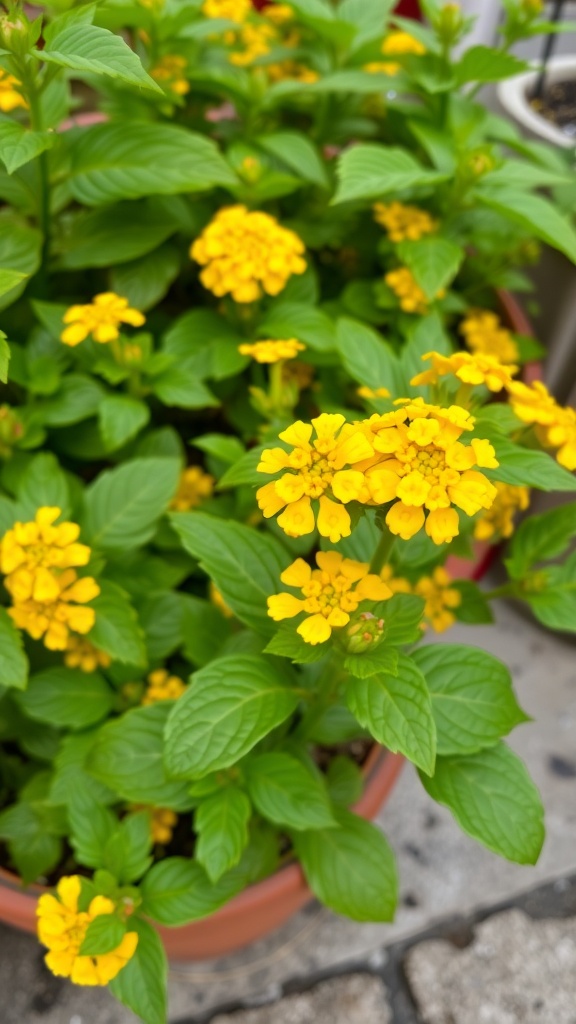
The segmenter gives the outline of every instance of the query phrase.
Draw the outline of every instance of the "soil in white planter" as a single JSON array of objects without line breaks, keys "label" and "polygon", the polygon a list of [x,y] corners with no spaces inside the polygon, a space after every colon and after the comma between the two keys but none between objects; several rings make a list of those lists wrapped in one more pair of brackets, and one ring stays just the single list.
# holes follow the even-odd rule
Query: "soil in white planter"
[{"label": "soil in white planter", "polygon": [[536,113],[553,124],[568,136],[576,141],[576,80],[572,79],[553,82],[545,88],[541,97],[532,97],[529,101],[532,108]]}]

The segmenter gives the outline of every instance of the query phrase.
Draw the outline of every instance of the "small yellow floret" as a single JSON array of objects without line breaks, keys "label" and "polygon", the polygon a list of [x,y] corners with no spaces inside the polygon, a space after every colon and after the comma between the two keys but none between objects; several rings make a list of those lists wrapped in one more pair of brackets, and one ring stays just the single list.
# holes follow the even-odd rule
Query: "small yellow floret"
[{"label": "small yellow floret", "polygon": [[519,357],[518,347],[510,331],[503,327],[499,318],[496,314],[488,310],[476,310],[469,313],[461,323],[459,329],[465,340],[467,347],[475,354],[488,355],[497,358],[501,363],[508,364],[515,363]]},{"label": "small yellow floret", "polygon": [[462,596],[459,590],[451,586],[453,581],[448,572],[442,567],[436,567],[431,576],[421,578],[414,586],[414,593],[425,599],[424,615],[436,633],[443,632],[454,624],[456,620],[453,610],[461,604]]},{"label": "small yellow floret", "polygon": [[570,407],[563,407],[559,405],[543,383],[537,381],[530,386],[515,380],[509,387],[510,403],[516,416],[525,423],[534,425],[537,438],[544,447],[555,449],[557,461],[565,468],[571,471],[576,470],[576,410]]},{"label": "small yellow floret", "polygon": [[386,231],[390,240],[395,243],[408,240],[416,241],[428,234],[434,233],[438,227],[438,222],[426,211],[417,207],[396,202],[390,204],[376,203],[373,208],[374,218]]},{"label": "small yellow floret", "polygon": [[182,679],[169,673],[167,669],[158,669],[149,674],[148,679],[148,685],[141,701],[142,705],[146,706],[160,701],[169,700],[176,700],[186,691],[186,685]]},{"label": "small yellow floret", "polygon": [[129,307],[128,300],[112,292],[107,292],[95,296],[91,304],[71,306],[64,315],[63,322],[68,325],[61,334],[61,341],[70,346],[76,346],[91,335],[94,341],[100,343],[108,343],[117,340],[120,334],[120,324],[126,324],[140,328],[145,322],[145,316],[137,310]]},{"label": "small yellow floret", "polygon": [[169,506],[177,511],[185,511],[197,507],[206,499],[212,496],[214,488],[214,478],[198,466],[189,466],[181,474],[177,491]]},{"label": "small yellow floret", "polygon": [[201,10],[205,17],[213,19],[230,20],[239,23],[243,22],[248,16],[252,10],[252,5],[251,0],[204,0]]},{"label": "small yellow floret", "polygon": [[86,673],[93,673],[98,667],[106,668],[110,666],[111,662],[111,657],[105,652],[97,648],[87,639],[77,636],[71,634],[68,638],[66,649],[64,656],[64,663],[71,668],[77,668]]},{"label": "small yellow floret", "polygon": [[188,65],[187,59],[179,55],[164,55],[150,72],[151,77],[156,81],[161,84],[165,91],[171,92],[178,96],[185,96],[190,90],[190,85],[184,74]]},{"label": "small yellow floret", "polygon": [[306,346],[295,338],[282,340],[263,340],[252,343],[244,343],[238,346],[239,354],[249,356],[259,363],[271,364],[284,360],[296,358],[299,352],[304,351]]},{"label": "small yellow floret", "polygon": [[422,356],[423,360],[431,362],[431,368],[415,376],[411,381],[412,385],[436,384],[441,377],[452,375],[463,383],[473,386],[485,385],[491,392],[498,392],[510,385],[513,377],[518,371],[518,367],[514,365],[504,365],[494,356],[479,353],[474,355],[464,352],[457,352],[448,357],[436,352],[429,352]]},{"label": "small yellow floret", "polygon": [[[406,267],[401,267],[387,273],[384,278],[385,282],[396,295],[403,312],[424,315],[428,309],[429,301],[424,291],[417,283],[411,271]],[[445,296],[445,290],[441,289],[434,298],[439,300]]]},{"label": "small yellow floret", "polygon": [[491,508],[483,513],[476,522],[474,535],[477,540],[490,540],[510,537],[514,532],[516,512],[527,509],[530,501],[530,491],[528,487],[511,485],[499,481],[495,484],[497,491],[497,496]]},{"label": "small yellow floret", "polygon": [[422,42],[405,31],[394,31],[387,36],[383,42],[381,49],[383,54],[388,55],[402,55],[407,54],[418,55],[422,55],[426,53],[426,48]]},{"label": "small yellow floret", "polygon": [[10,74],[4,69],[0,69],[0,111],[6,113],[10,112],[18,107],[28,108],[28,103],[24,97],[18,90],[22,83],[14,76]]}]

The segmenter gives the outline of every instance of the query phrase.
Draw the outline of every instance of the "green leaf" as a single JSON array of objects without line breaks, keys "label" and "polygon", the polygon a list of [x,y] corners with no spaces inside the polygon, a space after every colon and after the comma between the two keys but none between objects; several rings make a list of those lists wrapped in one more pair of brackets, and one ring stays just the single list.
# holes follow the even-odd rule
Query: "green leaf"
[{"label": "green leaf", "polygon": [[70,842],[79,863],[87,867],[101,868],[106,866],[106,847],[118,829],[119,822],[115,814],[108,808],[100,805],[95,794],[84,790],[76,783],[67,801],[68,818],[70,827]]},{"label": "green leaf", "polygon": [[[180,255],[176,248],[169,245],[165,245],[139,258],[111,269],[111,286],[113,291],[127,298],[131,306],[145,312],[156,305],[166,294],[178,275],[181,263]],[[115,257],[115,263],[119,258]]]},{"label": "green leaf", "polygon": [[106,397],[101,403],[98,410],[100,431],[107,451],[112,451],[124,445],[141,431],[150,419],[150,411],[146,403],[138,399],[125,395],[112,395]]},{"label": "green leaf", "polygon": [[384,618],[386,643],[393,646],[398,646],[416,642],[421,638],[422,632],[421,626],[424,608],[424,600],[415,595],[398,593],[386,602],[378,606],[377,612]]},{"label": "green leaf", "polygon": [[298,696],[284,685],[279,670],[262,657],[246,655],[220,657],[193,675],[191,685],[174,706],[167,725],[165,758],[168,771],[173,775],[200,778],[213,771],[231,766],[252,749],[255,744],[289,716],[298,705]]},{"label": "green leaf", "polygon": [[30,803],[20,802],[0,813],[0,838],[7,842],[10,855],[25,885],[50,872],[58,863],[62,855],[62,844],[60,839],[46,831],[45,821]]},{"label": "green leaf", "polygon": [[294,337],[304,343],[307,347],[320,352],[333,352],[336,346],[335,332],[333,322],[327,314],[318,309],[302,303],[281,300],[275,303],[259,329],[263,337],[280,339]]},{"label": "green leaf", "polygon": [[18,690],[25,690],[27,684],[29,668],[29,663],[23,648],[22,634],[15,627],[5,608],[0,608],[0,687],[11,688]]},{"label": "green leaf", "polygon": [[[7,208],[0,213],[0,272],[6,271],[12,274],[17,273],[21,275],[18,281],[14,280],[14,286],[0,296],[0,310],[8,307],[15,301],[24,290],[28,278],[38,270],[40,264],[41,254],[42,234]],[[6,277],[4,283],[9,283]]]},{"label": "green leaf", "polygon": [[536,576],[536,585],[532,593],[527,585],[522,596],[529,604],[536,618],[548,628],[561,630],[572,633],[576,631],[576,558],[573,553],[563,564],[548,566],[543,572],[544,582]]},{"label": "green leaf", "polygon": [[[2,296],[26,281],[27,275],[17,271],[2,268],[0,271],[0,296]],[[5,333],[0,331],[2,339],[2,353],[3,367],[1,379],[4,384],[7,380],[7,373],[8,361],[10,357],[10,351]]]},{"label": "green leaf", "polygon": [[538,515],[532,515],[521,523],[512,540],[505,563],[507,570],[512,578],[521,580],[531,567],[542,561],[554,558],[562,553],[576,534],[576,503],[557,507]]},{"label": "green leaf", "polygon": [[99,915],[89,923],[85,936],[79,951],[80,956],[94,956],[109,953],[116,949],[120,944],[129,926],[113,913]]},{"label": "green leaf", "polygon": [[413,241],[403,241],[398,246],[398,253],[402,262],[411,270],[417,283],[425,293],[429,300],[436,298],[439,292],[450,284],[456,275],[464,258],[464,250],[458,245],[445,238],[437,237],[431,237]]},{"label": "green leaf", "polygon": [[258,445],[246,451],[227,469],[218,482],[217,487],[219,491],[235,487],[241,484],[262,484],[262,474],[258,472],[257,467],[261,459],[261,455],[265,445]]},{"label": "green leaf", "polygon": [[227,465],[232,465],[241,457],[244,452],[244,447],[240,439],[230,435],[216,434],[207,434],[193,440],[193,446]]},{"label": "green leaf", "polygon": [[140,458],[102,473],[85,492],[85,506],[84,529],[86,537],[91,546],[103,552],[126,551],[144,544],[153,536],[158,518],[166,509],[176,490],[180,471],[179,460],[167,458]]},{"label": "green leaf", "polygon": [[408,151],[393,146],[387,147],[371,143],[353,145],[340,157],[337,170],[339,183],[333,204],[355,200],[369,200],[419,186],[430,186],[435,185],[447,179],[449,174],[429,170],[422,167]]},{"label": "green leaf", "polygon": [[539,794],[523,763],[503,742],[491,748],[471,756],[438,758],[434,778],[420,777],[424,787],[433,799],[449,808],[462,830],[496,853],[519,864],[534,864],[538,859],[544,838],[543,810]]},{"label": "green leaf", "polygon": [[198,838],[195,851],[198,861],[204,868],[211,882],[216,884],[223,874],[238,863],[248,842],[248,824],[251,814],[251,804],[245,793],[231,785],[219,790],[200,804],[195,814],[194,825]]},{"label": "green leaf", "polygon": [[500,464],[498,468],[486,471],[486,475],[492,479],[519,486],[528,486],[547,491],[576,491],[576,477],[558,464],[552,456],[545,452],[524,448],[494,432],[489,438],[495,449],[497,459]]},{"label": "green leaf", "polygon": [[286,559],[285,551],[281,544],[270,536],[238,523],[227,521],[201,512],[171,514],[170,519],[188,553],[199,559],[201,567],[205,570],[238,618],[251,628],[265,635],[271,635],[275,630],[275,625],[267,614],[267,597],[276,592],[279,585],[279,576],[285,567]]},{"label": "green leaf", "polygon": [[450,586],[460,592],[461,602],[459,606],[453,610],[458,621],[473,624],[490,624],[495,620],[489,602],[478,585],[471,580],[454,580]]},{"label": "green leaf", "polygon": [[422,673],[431,692],[432,706],[437,732],[437,748],[439,756],[472,754],[492,745],[516,726],[528,720],[518,704],[513,691],[510,673],[506,666],[495,657],[479,649],[463,645],[444,644],[419,647],[411,656]]},{"label": "green leaf", "polygon": [[102,387],[96,380],[82,374],[69,373],[65,376],[58,391],[40,406],[43,423],[49,426],[60,427],[72,425],[88,419],[97,414],[98,408],[106,393]]},{"label": "green leaf", "polygon": [[265,649],[266,653],[288,658],[295,664],[310,664],[318,661],[325,657],[327,652],[322,645],[310,645],[298,634],[294,623],[284,622],[269,642]]},{"label": "green leaf", "polygon": [[220,404],[213,394],[198,377],[195,358],[187,360],[179,360],[177,364],[169,367],[151,381],[152,389],[154,393],[164,405],[182,408],[206,408],[216,406]]},{"label": "green leaf", "polygon": [[337,324],[337,346],[343,365],[352,378],[360,384],[373,388],[387,387],[391,394],[396,393],[396,386],[399,381],[400,367],[398,359],[392,349],[376,330],[350,318],[340,318]]},{"label": "green leaf", "polygon": [[564,253],[572,262],[576,262],[576,234],[569,220],[548,200],[541,196],[505,188],[492,188],[487,185],[484,189],[478,188],[475,193],[477,201],[495,210],[507,219],[527,230],[538,238]]},{"label": "green leaf", "polygon": [[394,675],[398,674],[399,651],[384,642],[359,654],[348,654],[344,661],[344,668],[353,675],[361,679],[368,678],[378,673],[384,673]]},{"label": "green leaf", "polygon": [[250,797],[256,808],[263,817],[277,825],[299,831],[337,827],[324,783],[301,762],[287,753],[276,752],[257,755],[246,762],[245,771]]},{"label": "green leaf", "polygon": [[125,199],[135,199],[152,195],[169,195],[202,191],[218,186],[233,186],[236,182],[236,178],[212,141],[181,127],[166,124],[124,121],[98,125],[86,130],[75,141],[71,152],[72,162],[69,182],[74,198],[90,207]]},{"label": "green leaf", "polygon": [[43,452],[32,457],[26,468],[19,483],[17,494],[18,502],[18,515],[25,519],[34,517],[38,508],[42,506],[57,507],[61,509],[64,517],[68,514],[70,501],[69,488],[65,473],[61,468],[56,457],[50,452]]},{"label": "green leaf", "polygon": [[[120,203],[102,208],[83,212],[73,220],[71,229],[62,242],[63,250],[60,263],[68,269],[80,269],[96,267],[109,267],[120,263],[123,267],[112,271],[115,292],[129,299],[131,304],[138,309],[147,308],[139,301],[143,296],[143,284],[135,294],[135,283],[129,279],[135,273],[123,265],[136,259],[144,274],[149,265],[139,257],[148,256],[152,266],[160,264],[156,254],[151,253],[179,229],[177,217],[172,214],[164,198],[152,197],[146,200]],[[125,287],[127,281],[132,284],[131,294]],[[146,277],[151,278],[151,270]]]},{"label": "green leaf", "polygon": [[183,650],[184,655],[193,665],[201,667],[214,658],[230,633],[230,623],[212,603],[188,594],[182,594],[182,632],[184,641]]},{"label": "green leaf", "polygon": [[393,854],[385,838],[374,825],[341,808],[335,812],[340,828],[294,834],[292,838],[309,885],[318,899],[335,912],[361,922],[388,922],[393,919],[396,906],[398,882]]},{"label": "green leaf", "polygon": [[153,843],[150,811],[146,809],[128,815],[124,818],[116,835],[108,842],[106,850],[106,862],[109,868],[123,884],[133,882],[137,880],[146,873],[154,860],[150,855]]},{"label": "green leaf", "polygon": [[76,792],[82,792],[94,797],[100,806],[108,805],[117,801],[113,791],[88,775],[85,769],[85,761],[97,734],[97,729],[78,733],[70,733],[62,738],[57,752],[54,758],[54,771],[49,793],[50,799],[54,804],[68,804]]},{"label": "green leaf", "polygon": [[102,579],[99,584],[102,593],[90,603],[96,613],[96,621],[88,636],[89,640],[115,660],[132,665],[144,666],[147,662],[143,631],[140,626],[137,615],[126,592],[112,581]]},{"label": "green leaf", "polygon": [[361,769],[350,757],[343,755],[338,755],[330,761],[327,773],[327,785],[330,798],[336,803],[348,807],[360,800],[364,787],[364,780]]},{"label": "green leaf", "polygon": [[459,62],[454,67],[456,78],[459,85],[472,81],[485,83],[498,81],[508,78],[525,70],[528,66],[526,62],[509,53],[487,46],[477,45],[466,50]]},{"label": "green leaf", "polygon": [[166,995],[167,975],[167,962],[163,944],[156,930],[147,922],[137,917],[130,918],[129,930],[138,932],[138,943],[135,953],[118,975],[109,984],[109,989],[116,999],[133,1011],[145,1024],[166,1024],[167,1014],[167,999]]},{"label": "green leaf", "polygon": [[113,693],[105,679],[97,672],[86,673],[79,670],[59,666],[44,670],[31,676],[26,690],[18,696],[18,703],[28,716],[38,721],[79,730],[98,722],[108,715],[113,705]]},{"label": "green leaf", "polygon": [[111,721],[101,728],[87,759],[86,767],[88,772],[116,792],[121,799],[131,802],[162,807],[179,811],[188,809],[190,804],[185,783],[169,779],[163,765],[164,743],[164,727],[173,703],[166,701],[129,711],[120,718]]},{"label": "green leaf", "polygon": [[201,919],[213,913],[247,884],[246,874],[240,865],[224,875],[216,884],[211,883],[204,869],[198,862],[178,857],[171,857],[154,865],[143,881],[141,888],[141,894],[143,899],[142,912],[164,925],[177,926]]},{"label": "green leaf", "polygon": [[52,146],[56,139],[55,133],[36,131],[31,131],[15,121],[6,119],[0,121],[0,158],[10,174]]},{"label": "green leaf", "polygon": [[330,182],[324,165],[314,145],[302,134],[298,132],[284,131],[258,137],[255,141],[262,149],[276,157],[303,179],[322,188],[330,188]]},{"label": "green leaf", "polygon": [[74,71],[100,75],[153,92],[162,93],[160,87],[145,71],[139,58],[121,36],[89,23],[83,17],[64,24],[59,28],[53,25],[45,46],[42,50],[33,51],[39,59]]},{"label": "green leaf", "polygon": [[424,677],[412,659],[400,654],[397,675],[380,673],[365,679],[351,677],[347,685],[346,696],[348,706],[361,725],[368,729],[374,738],[395,753],[399,751],[430,776],[434,770],[436,747],[436,732],[430,696]]}]

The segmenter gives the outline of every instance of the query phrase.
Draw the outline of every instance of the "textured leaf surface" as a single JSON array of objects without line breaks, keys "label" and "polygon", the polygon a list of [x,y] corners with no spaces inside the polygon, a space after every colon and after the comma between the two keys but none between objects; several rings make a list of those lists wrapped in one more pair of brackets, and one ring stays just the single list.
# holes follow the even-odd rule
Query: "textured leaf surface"
[{"label": "textured leaf surface", "polygon": [[278,752],[262,754],[250,759],[246,765],[249,792],[255,807],[265,818],[278,825],[299,830],[330,828],[336,826],[325,787],[322,781],[314,776],[300,761],[288,754]]}]

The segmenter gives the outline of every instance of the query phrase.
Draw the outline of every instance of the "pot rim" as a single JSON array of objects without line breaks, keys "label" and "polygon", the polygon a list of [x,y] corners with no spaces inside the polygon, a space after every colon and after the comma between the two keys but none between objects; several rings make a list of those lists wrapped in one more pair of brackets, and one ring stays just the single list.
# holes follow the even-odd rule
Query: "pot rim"
[{"label": "pot rim", "polygon": [[[571,138],[532,109],[527,100],[527,93],[539,75],[539,66],[497,84],[497,96],[506,113],[530,132],[563,148],[572,149],[576,144],[576,138]],[[576,78],[576,56],[572,55],[553,57],[547,66],[547,75],[552,82],[563,78],[572,79]]]}]

